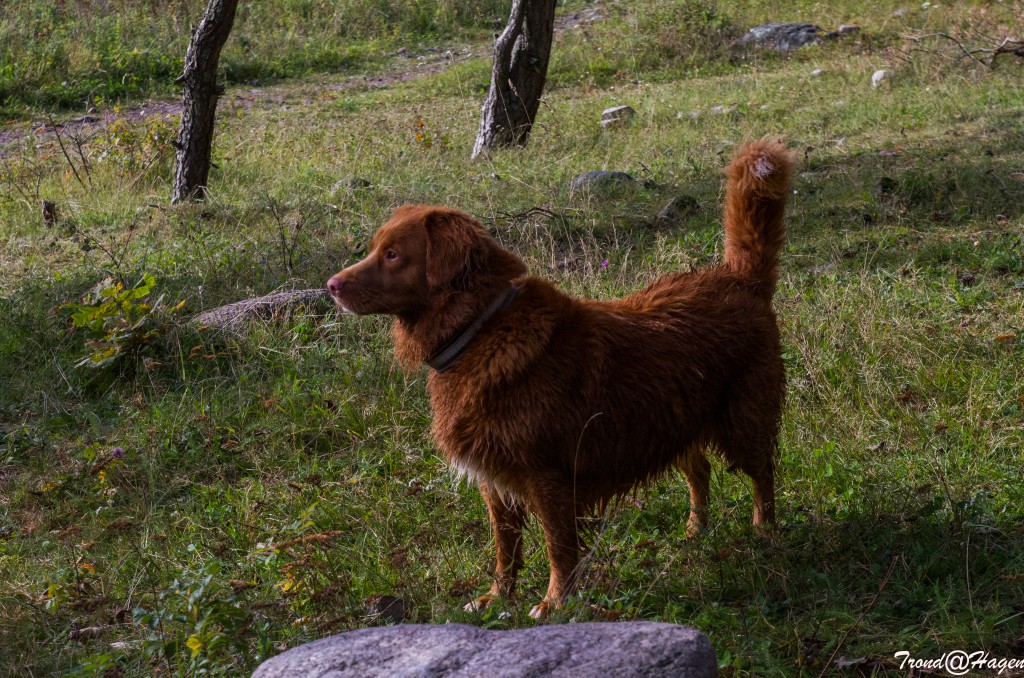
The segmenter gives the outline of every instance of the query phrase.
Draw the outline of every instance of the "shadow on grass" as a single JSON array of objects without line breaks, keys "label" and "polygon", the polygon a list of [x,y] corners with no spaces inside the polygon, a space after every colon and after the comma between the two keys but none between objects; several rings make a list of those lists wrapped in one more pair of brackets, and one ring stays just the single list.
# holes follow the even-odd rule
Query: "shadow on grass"
[{"label": "shadow on grass", "polygon": [[[891,486],[863,490],[838,517],[819,513],[797,503],[781,507],[779,532],[768,538],[731,519],[697,541],[680,539],[686,506],[683,491],[663,492],[638,514],[618,516],[605,545],[599,548],[585,578],[583,601],[568,614],[598,620],[617,610],[638,618],[692,625],[711,634],[722,664],[755,671],[784,667],[820,670],[829,655],[889,660],[897,650],[910,650],[916,656],[938,656],[953,649],[982,650],[1013,657],[1024,650],[1021,634],[1024,611],[1024,584],[1018,574],[1024,566],[1024,536],[1019,529],[1021,514],[1008,515],[989,503],[983,490],[965,500],[949,501],[939,489]],[[591,603],[599,605],[606,612],[592,613]]]},{"label": "shadow on grass", "polygon": [[1019,224],[1024,220],[1024,176],[1017,161],[1024,148],[1024,139],[1012,131],[1022,123],[1020,112],[1006,112],[995,117],[995,121],[983,132],[951,136],[931,143],[889,150],[865,152],[847,157],[809,158],[796,188],[803,196],[794,201],[790,226],[791,242],[806,252],[834,249],[828,256],[857,261],[869,259],[873,268],[897,267],[912,260],[925,267],[951,265],[1015,274],[1021,273]]}]

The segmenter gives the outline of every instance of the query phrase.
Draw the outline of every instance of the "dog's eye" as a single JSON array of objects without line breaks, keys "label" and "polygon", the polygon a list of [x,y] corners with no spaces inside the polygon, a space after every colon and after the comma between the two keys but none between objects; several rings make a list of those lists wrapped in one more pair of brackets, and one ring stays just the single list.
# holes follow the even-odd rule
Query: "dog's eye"
[{"label": "dog's eye", "polygon": [[384,256],[385,260],[394,260],[398,258],[397,253],[393,250],[387,250]]}]

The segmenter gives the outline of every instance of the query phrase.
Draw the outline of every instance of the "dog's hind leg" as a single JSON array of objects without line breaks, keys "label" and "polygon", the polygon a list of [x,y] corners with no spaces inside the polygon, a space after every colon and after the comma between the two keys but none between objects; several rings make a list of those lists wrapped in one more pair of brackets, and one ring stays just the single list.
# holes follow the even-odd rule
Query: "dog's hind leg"
[{"label": "dog's hind leg", "polygon": [[581,547],[577,523],[578,507],[571,496],[566,496],[564,489],[566,482],[560,480],[549,483],[538,482],[533,485],[530,503],[531,509],[541,521],[550,563],[550,574],[548,590],[543,601],[531,609],[530,616],[539,619],[544,618],[552,608],[561,607],[574,589],[577,581]]},{"label": "dog's hind leg", "polygon": [[753,484],[753,525],[761,530],[775,524],[775,494],[774,490],[775,452],[775,442],[774,437],[758,439],[742,438],[742,442],[732,435],[728,443],[722,444],[722,450],[727,461],[733,466],[751,477]]},{"label": "dog's hind leg", "polygon": [[488,593],[479,597],[466,606],[466,610],[477,610],[485,608],[497,597],[508,596],[514,592],[517,574],[523,565],[522,550],[522,532],[527,516],[525,507],[513,497],[499,494],[484,481],[480,481],[479,488],[487,507],[494,532],[497,555],[494,581]]},{"label": "dog's hind leg", "polygon": [[774,460],[774,440],[769,447],[752,458],[746,463],[742,463],[738,466],[753,479],[753,525],[757,528],[767,528],[775,525]]},{"label": "dog's hind leg", "polygon": [[750,365],[742,377],[733,383],[727,410],[715,427],[716,441],[726,461],[733,468],[741,470],[753,479],[753,523],[756,528],[765,528],[775,523],[775,500],[774,483],[779,423],[784,395],[784,370],[781,359],[774,358],[775,352],[773,348],[769,358]]},{"label": "dog's hind leg", "polygon": [[695,447],[687,451],[677,462],[677,466],[684,474],[690,490],[690,513],[687,525],[687,537],[691,538],[697,536],[707,528],[707,509],[710,487],[711,466],[702,449]]}]

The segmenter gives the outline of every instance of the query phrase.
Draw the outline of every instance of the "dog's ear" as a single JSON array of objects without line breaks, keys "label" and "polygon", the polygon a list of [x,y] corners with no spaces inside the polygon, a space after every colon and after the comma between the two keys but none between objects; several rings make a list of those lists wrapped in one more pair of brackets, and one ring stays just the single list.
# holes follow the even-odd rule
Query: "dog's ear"
[{"label": "dog's ear", "polygon": [[526,273],[526,267],[517,257],[494,241],[478,222],[467,214],[454,210],[436,209],[426,214],[424,220],[427,236],[426,275],[428,285],[432,287],[451,287],[468,289],[473,286],[476,276],[497,277],[510,280]]},{"label": "dog's ear", "polygon": [[481,240],[480,227],[467,215],[454,211],[436,209],[424,214],[424,224],[427,235],[426,260],[426,272],[427,282],[430,287],[440,287],[447,286],[462,275],[469,267]]}]

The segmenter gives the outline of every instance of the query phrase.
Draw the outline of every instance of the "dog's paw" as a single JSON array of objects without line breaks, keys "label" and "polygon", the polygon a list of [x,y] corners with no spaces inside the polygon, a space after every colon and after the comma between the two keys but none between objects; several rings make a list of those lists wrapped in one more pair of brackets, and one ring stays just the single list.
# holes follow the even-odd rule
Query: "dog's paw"
[{"label": "dog's paw", "polygon": [[549,615],[551,608],[551,604],[547,601],[542,601],[542,602],[534,606],[529,613],[529,616],[537,620],[541,620],[545,618]]},{"label": "dog's paw", "polygon": [[688,539],[700,539],[707,531],[707,526],[702,522],[692,518],[687,522],[686,537]]},{"label": "dog's paw", "polygon": [[490,595],[481,595],[464,606],[464,610],[468,612],[478,612],[484,610],[494,602],[495,597]]}]

